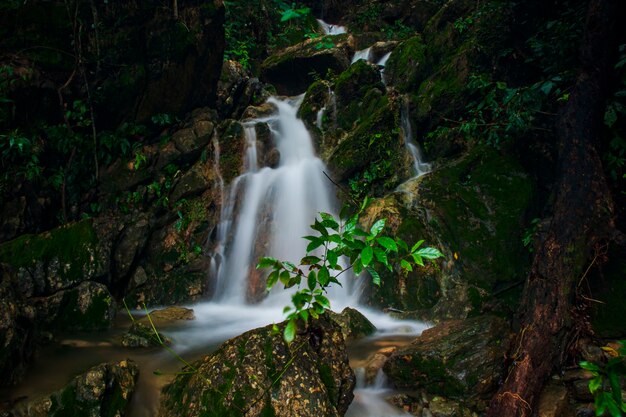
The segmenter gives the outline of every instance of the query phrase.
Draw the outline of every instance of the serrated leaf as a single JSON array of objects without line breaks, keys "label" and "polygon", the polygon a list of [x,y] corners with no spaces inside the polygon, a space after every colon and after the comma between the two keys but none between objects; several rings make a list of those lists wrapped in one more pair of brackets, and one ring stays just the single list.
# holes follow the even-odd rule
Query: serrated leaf
[{"label": "serrated leaf", "polygon": [[374,268],[368,266],[366,269],[368,272],[372,277],[372,283],[377,286],[380,286],[381,282],[381,280],[380,276],[377,272],[377,271],[373,269]]},{"label": "serrated leaf", "polygon": [[377,236],[383,229],[385,225],[386,221],[386,219],[382,218],[384,219],[380,219],[374,223],[370,229],[370,235],[373,236]]},{"label": "serrated leaf", "polygon": [[287,343],[291,343],[294,340],[296,331],[296,325],[295,320],[291,319],[287,324],[284,330],[284,334],[283,335],[284,339]]},{"label": "serrated leaf", "polygon": [[407,260],[403,259],[401,261],[401,265],[402,269],[403,269],[410,272],[413,271],[413,268],[411,264]]},{"label": "serrated leaf", "polygon": [[320,269],[320,270],[318,274],[318,282],[319,282],[321,286],[327,286],[330,280],[330,275],[328,270],[325,266]]},{"label": "serrated leaf", "polygon": [[373,258],[373,248],[370,246],[366,246],[362,249],[361,254],[361,262],[364,267],[366,267],[372,262]]},{"label": "serrated leaf", "polygon": [[378,237],[376,240],[380,245],[387,249],[391,251],[397,252],[398,251],[398,247],[395,240],[391,238],[382,236],[384,237]]},{"label": "serrated leaf", "polygon": [[419,241],[415,243],[412,247],[410,251],[412,253],[416,251],[424,242],[424,240],[419,240]]},{"label": "serrated leaf", "polygon": [[313,270],[309,272],[307,279],[307,285],[310,290],[313,291],[317,284],[317,279],[316,274],[314,270]]},{"label": "serrated leaf", "polygon": [[425,248],[419,249],[419,250],[415,252],[423,258],[430,259],[436,259],[442,257],[443,255],[438,249],[431,247],[427,247]]}]

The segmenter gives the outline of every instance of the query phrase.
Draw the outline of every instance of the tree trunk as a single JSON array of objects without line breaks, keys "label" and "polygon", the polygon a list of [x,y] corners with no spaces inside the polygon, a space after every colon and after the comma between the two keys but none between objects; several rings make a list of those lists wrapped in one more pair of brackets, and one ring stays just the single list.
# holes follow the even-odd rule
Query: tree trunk
[{"label": "tree trunk", "polygon": [[557,185],[552,216],[545,239],[536,253],[525,287],[519,311],[520,331],[511,347],[509,358],[511,362],[505,382],[492,399],[487,413],[488,417],[514,417],[529,416],[536,413],[535,405],[544,383],[554,369],[563,365],[566,348],[574,336],[576,327],[571,314],[575,286],[598,244],[613,232],[613,208],[611,196],[604,175],[601,161],[595,146],[600,131],[616,45],[618,14],[621,9],[620,0],[590,0],[584,37],[581,48],[581,68],[569,100],[560,114],[556,129],[559,151],[559,160],[557,170]]}]

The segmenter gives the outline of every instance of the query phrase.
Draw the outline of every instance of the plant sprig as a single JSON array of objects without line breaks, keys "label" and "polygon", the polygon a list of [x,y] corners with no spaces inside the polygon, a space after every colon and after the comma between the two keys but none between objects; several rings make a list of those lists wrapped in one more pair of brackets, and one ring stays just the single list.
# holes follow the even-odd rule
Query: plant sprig
[{"label": "plant sprig", "polygon": [[285,341],[290,342],[295,338],[299,318],[306,324],[310,317],[317,318],[330,308],[330,302],[326,296],[328,288],[332,285],[342,285],[338,277],[351,270],[356,276],[367,270],[375,285],[380,286],[381,280],[378,270],[383,267],[392,272],[397,262],[403,271],[412,271],[415,265],[424,266],[424,261],[431,261],[444,256],[438,249],[431,247],[421,247],[425,240],[420,240],[410,248],[401,238],[382,235],[387,219],[380,219],[374,222],[368,231],[363,230],[359,224],[360,217],[367,204],[367,199],[356,214],[350,215],[341,214],[339,220],[329,213],[319,213],[320,217],[310,227],[319,234],[304,236],[309,242],[306,249],[306,255],[300,260],[299,265],[269,257],[261,257],[256,268],[271,268],[266,284],[268,291],[279,282],[287,289],[297,285],[298,289],[292,296],[292,305],[284,308],[288,321],[283,333]]}]

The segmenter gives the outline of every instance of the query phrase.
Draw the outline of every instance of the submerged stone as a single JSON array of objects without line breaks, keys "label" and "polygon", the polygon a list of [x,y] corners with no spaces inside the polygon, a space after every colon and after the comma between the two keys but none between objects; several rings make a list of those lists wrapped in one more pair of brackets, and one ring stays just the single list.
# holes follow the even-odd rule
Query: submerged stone
[{"label": "submerged stone", "polygon": [[355,381],[354,374],[349,366],[343,338],[339,326],[327,318],[323,317],[310,322],[306,331],[301,327],[294,341],[287,345],[281,334],[286,323],[279,324],[280,332],[274,332],[270,326],[249,331],[222,344],[215,353],[204,357],[187,368],[169,385],[163,389],[159,413],[161,417],[177,416],[232,417],[236,416],[315,417],[338,417],[344,414],[352,400]]}]

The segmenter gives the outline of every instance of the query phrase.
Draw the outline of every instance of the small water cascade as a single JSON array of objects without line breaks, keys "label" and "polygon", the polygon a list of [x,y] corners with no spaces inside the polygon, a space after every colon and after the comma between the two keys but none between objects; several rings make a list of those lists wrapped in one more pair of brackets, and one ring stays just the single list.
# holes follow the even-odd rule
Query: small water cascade
[{"label": "small water cascade", "polygon": [[406,97],[403,101],[401,109],[401,131],[402,131],[407,149],[412,157],[413,163],[414,178],[419,177],[431,171],[431,166],[429,163],[425,162],[418,144],[417,144],[409,116],[409,102]]},{"label": "small water cascade", "polygon": [[382,369],[379,369],[374,381],[372,384],[367,384],[365,380],[365,371],[362,367],[355,370],[356,378],[356,385],[354,393],[355,397],[353,404],[346,414],[346,417],[359,417],[363,416],[376,417],[410,417],[411,415],[389,404],[384,398],[389,395],[394,391],[388,386],[387,378]]},{"label": "small water cascade", "polygon": [[324,22],[323,20],[317,19],[317,21],[320,27],[323,31],[325,35],[338,35],[347,33],[347,29],[343,26],[331,24]]},{"label": "small water cascade", "polygon": [[353,64],[359,60],[364,60],[368,62],[371,62],[371,47],[362,50],[356,51],[352,59],[351,64]]}]

